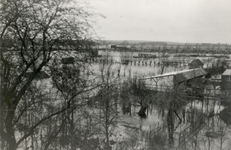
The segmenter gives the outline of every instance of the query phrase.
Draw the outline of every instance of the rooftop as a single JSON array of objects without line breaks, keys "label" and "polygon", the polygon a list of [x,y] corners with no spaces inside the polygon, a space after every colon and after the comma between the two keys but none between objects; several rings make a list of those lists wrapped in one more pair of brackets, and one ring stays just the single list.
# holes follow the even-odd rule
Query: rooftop
[{"label": "rooftop", "polygon": [[197,69],[192,69],[186,72],[180,73],[175,76],[175,78],[178,83],[184,81],[198,77],[206,75],[207,73],[204,69],[200,68],[195,68]]},{"label": "rooftop", "polygon": [[226,69],[224,73],[221,75],[231,75],[231,69]]},{"label": "rooftop", "polygon": [[200,59],[195,59],[190,63],[188,64],[192,65],[203,65],[203,64]]},{"label": "rooftop", "polygon": [[197,69],[192,69],[179,71],[167,73],[159,75],[146,77],[139,79],[142,80],[148,79],[159,78],[171,76],[175,76],[177,78],[175,78],[177,82],[179,82],[191,79],[197,77],[202,76],[207,74],[207,72],[202,68],[195,68]]}]

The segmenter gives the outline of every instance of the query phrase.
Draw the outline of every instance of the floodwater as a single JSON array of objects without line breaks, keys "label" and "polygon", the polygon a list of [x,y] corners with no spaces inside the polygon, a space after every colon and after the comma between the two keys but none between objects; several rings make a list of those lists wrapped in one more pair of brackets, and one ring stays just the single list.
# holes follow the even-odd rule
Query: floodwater
[{"label": "floodwater", "polygon": [[[173,149],[185,149],[218,150],[231,150],[231,124],[227,124],[224,120],[222,120],[220,115],[225,107],[221,105],[219,101],[209,100],[203,102],[198,100],[193,100],[183,107],[176,111],[180,119],[175,115],[173,117],[174,123],[173,140],[174,144]],[[166,141],[164,144],[168,145],[167,138],[170,133],[168,131],[168,125],[167,120],[168,110],[165,109],[163,114],[161,109],[155,106],[150,107],[146,112],[148,118],[140,118],[137,113],[141,107],[137,106],[136,107],[132,107],[132,111],[131,115],[127,114],[121,116],[121,120],[124,121],[128,128],[136,128],[135,132],[146,135],[149,133],[153,133],[157,132],[162,134]],[[225,116],[230,122],[231,116]],[[128,129],[124,129],[125,131]]]},{"label": "floodwater", "polygon": [[[173,137],[173,149],[187,149],[220,150],[226,150],[231,149],[231,126],[221,119],[220,115],[222,111],[225,107],[221,105],[218,99],[219,98],[213,99],[206,98],[206,100],[200,101],[196,99],[192,100],[185,106],[176,111],[177,115],[173,115],[174,124]],[[170,133],[168,132],[167,117],[168,110],[163,110],[155,106],[151,106],[146,112],[147,116],[148,117],[144,119],[139,117],[137,114],[140,108],[139,106],[133,106],[131,112],[132,110],[131,116],[128,114],[120,116],[122,120],[126,123],[126,126],[132,127],[137,129],[140,133],[152,131],[159,131],[168,137]],[[152,59],[130,58],[130,61],[128,65],[121,65],[121,54],[118,52],[112,52],[109,54],[113,57],[114,63],[112,66],[112,70],[115,75],[126,78],[131,77],[135,75],[141,77],[160,74],[162,65],[158,65],[159,58]],[[195,57],[191,57],[187,58],[177,58],[185,62],[185,63],[174,65],[165,66],[162,73],[164,73],[183,70],[188,69],[188,65]],[[199,57],[204,63],[204,68],[211,66],[216,59],[209,57]],[[101,68],[102,64],[98,63],[92,63],[91,67],[98,71]],[[167,59],[175,59],[173,55]],[[134,54],[131,53],[126,56],[131,56]],[[140,60],[140,64],[136,63]],[[168,142],[164,143],[168,145]],[[159,55],[156,53],[157,57]]]},{"label": "floodwater", "polygon": [[[96,58],[98,62],[99,63],[92,63],[93,68],[97,67],[100,63],[99,64],[100,60],[105,59],[106,56],[108,60],[113,60],[114,71],[119,70],[120,70],[120,75],[125,76],[134,75],[143,76],[160,74],[162,68],[161,62],[163,61],[178,62],[177,64],[171,64],[165,65],[164,69],[162,73],[164,73],[183,70],[188,69],[188,63],[195,59],[200,59],[204,64],[203,68],[211,67],[213,63],[217,61],[219,59],[212,56],[217,55],[215,54],[203,54],[203,56],[206,55],[206,57],[182,57],[185,55],[189,55],[187,54],[180,54],[183,56],[176,57],[176,54],[162,53],[154,52],[149,54],[155,55],[158,57],[154,58],[135,58],[132,56],[137,56],[139,52],[127,52],[105,51],[99,51],[99,55],[101,55],[101,57]],[[126,59],[130,61],[129,62],[128,65],[122,65],[121,63],[122,59]],[[225,59],[230,62],[231,55],[225,55],[230,58],[229,59]],[[220,58],[223,60],[226,58]],[[197,55],[199,54],[194,54]]]}]

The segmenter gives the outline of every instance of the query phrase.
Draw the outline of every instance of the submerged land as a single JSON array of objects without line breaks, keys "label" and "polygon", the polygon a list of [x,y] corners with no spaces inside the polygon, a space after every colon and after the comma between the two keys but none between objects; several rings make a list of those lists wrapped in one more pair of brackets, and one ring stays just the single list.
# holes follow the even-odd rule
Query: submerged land
[{"label": "submerged land", "polygon": [[[19,138],[24,134],[29,132],[30,127],[41,121],[40,125],[35,127],[33,133],[23,142],[18,145],[18,149],[30,148],[28,149],[39,149],[48,144],[51,149],[67,149],[71,148],[84,150],[93,149],[169,149],[230,149],[231,137],[230,117],[231,97],[230,83],[231,79],[231,50],[229,44],[189,44],[158,42],[122,41],[103,41],[92,46],[88,51],[83,52],[56,50],[51,53],[55,56],[42,70],[36,77],[31,87],[31,94],[28,93],[29,101],[26,96],[20,104],[22,114],[16,123],[15,138]],[[5,55],[13,60],[17,57],[17,50],[13,55],[6,50]],[[31,71],[27,71],[23,79],[31,78]],[[45,117],[51,118],[42,122]],[[34,96],[35,90],[39,92]],[[62,114],[55,116],[56,112]]]}]

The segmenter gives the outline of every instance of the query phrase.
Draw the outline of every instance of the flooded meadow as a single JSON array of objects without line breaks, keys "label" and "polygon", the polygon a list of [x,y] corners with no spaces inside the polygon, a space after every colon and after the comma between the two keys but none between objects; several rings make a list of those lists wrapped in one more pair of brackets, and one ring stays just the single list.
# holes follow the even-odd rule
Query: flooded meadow
[{"label": "flooded meadow", "polygon": [[[231,116],[226,110],[227,106],[222,105],[219,93],[221,93],[219,86],[217,92],[218,93],[211,95],[209,94],[200,99],[196,97],[184,98],[187,102],[170,113],[170,107],[162,107],[155,102],[159,95],[153,92],[153,97],[149,98],[146,111],[145,112],[146,116],[141,118],[138,114],[141,108],[140,104],[132,97],[126,100],[131,101],[131,108],[130,113],[122,113],[122,106],[118,106],[119,118],[119,123],[115,130],[115,134],[110,138],[117,142],[112,148],[115,149],[175,149],[214,150],[231,149],[231,126],[227,123]],[[201,59],[204,64],[204,68],[211,67],[217,59],[210,57],[191,57],[177,58],[172,55],[167,58],[132,58],[132,54],[126,54],[126,58],[130,61],[126,64],[121,64],[121,54],[117,52],[111,52],[109,58],[111,66],[111,72],[113,72],[113,77],[119,77],[122,82],[134,77],[141,78],[166,73],[180,71],[189,69],[188,64],[194,59]],[[103,53],[101,52],[102,57],[99,57],[92,61],[90,67],[98,71],[102,68],[103,60]],[[173,62],[179,62],[174,64],[163,65],[163,60]],[[162,99],[162,103],[165,103],[165,99]],[[206,90],[210,89],[209,87],[205,87]]]}]

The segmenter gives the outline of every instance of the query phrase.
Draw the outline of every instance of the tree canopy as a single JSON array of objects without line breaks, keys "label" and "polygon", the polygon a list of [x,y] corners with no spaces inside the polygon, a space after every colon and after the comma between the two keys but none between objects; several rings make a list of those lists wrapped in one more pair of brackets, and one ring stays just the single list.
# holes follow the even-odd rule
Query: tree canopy
[{"label": "tree canopy", "polygon": [[[50,62],[56,54],[66,51],[73,51],[82,52],[89,49],[90,45],[94,43],[92,36],[94,33],[92,29],[93,18],[95,14],[87,10],[82,3],[70,0],[1,0],[0,5],[0,44],[1,82],[0,121],[1,119],[0,127],[1,137],[7,144],[9,149],[15,149],[24,140],[33,133],[36,127],[46,120],[62,112],[62,110],[53,113],[46,116],[30,127],[27,133],[18,138],[15,134],[17,123],[29,107],[23,107],[22,102],[23,97],[26,95],[33,82],[40,73],[42,71],[46,69]],[[28,101],[32,101],[31,97]]]}]

